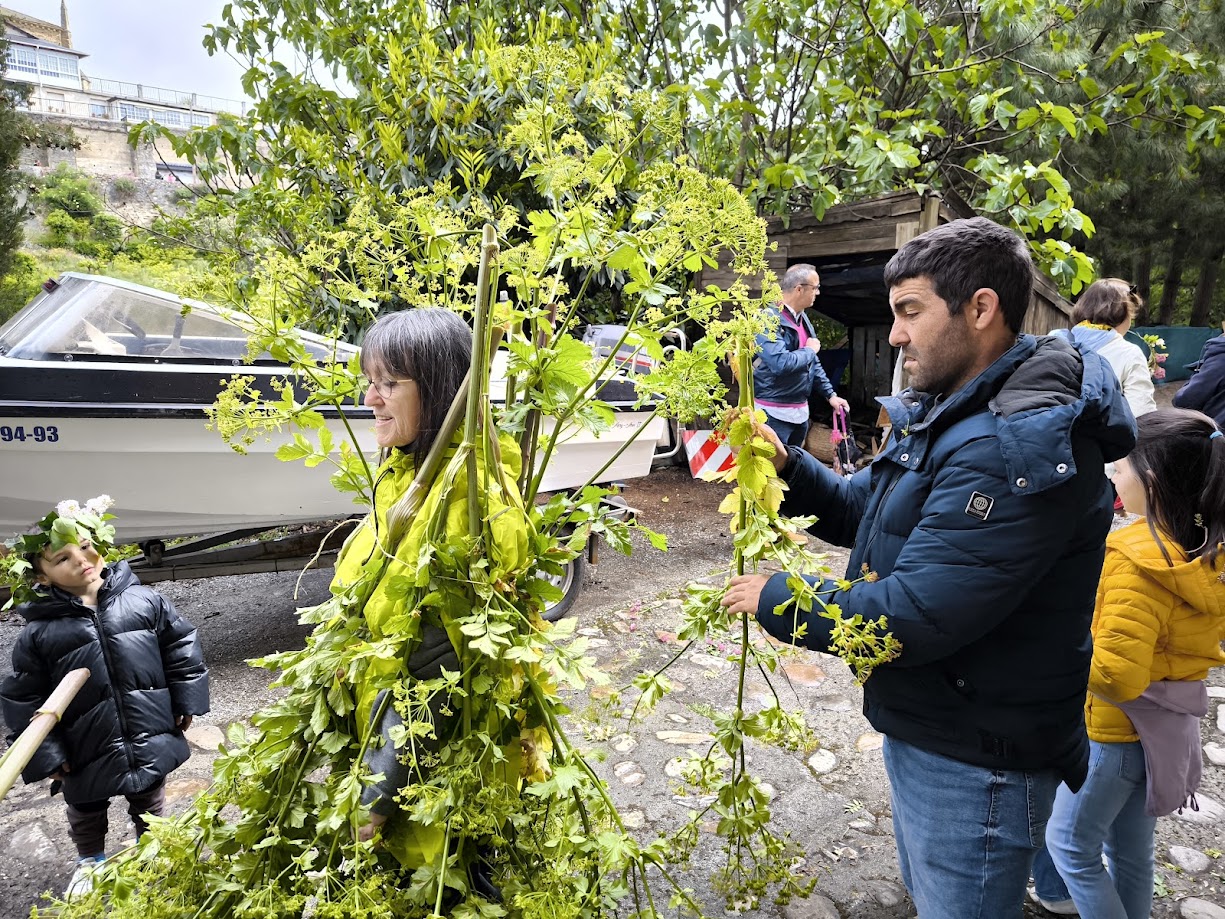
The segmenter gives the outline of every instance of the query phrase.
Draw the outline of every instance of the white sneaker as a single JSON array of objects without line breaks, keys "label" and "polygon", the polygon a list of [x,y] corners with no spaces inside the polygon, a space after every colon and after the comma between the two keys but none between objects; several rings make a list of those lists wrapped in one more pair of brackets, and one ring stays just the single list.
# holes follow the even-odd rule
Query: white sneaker
[{"label": "white sneaker", "polygon": [[92,857],[85,857],[78,860],[76,868],[64,892],[64,899],[67,900],[86,895],[92,891],[94,883],[93,874],[97,866],[106,859],[104,855]]},{"label": "white sneaker", "polygon": [[1069,899],[1057,901],[1048,901],[1039,897],[1035,889],[1031,886],[1028,890],[1029,898],[1048,912],[1057,915],[1080,916],[1073,900]]}]

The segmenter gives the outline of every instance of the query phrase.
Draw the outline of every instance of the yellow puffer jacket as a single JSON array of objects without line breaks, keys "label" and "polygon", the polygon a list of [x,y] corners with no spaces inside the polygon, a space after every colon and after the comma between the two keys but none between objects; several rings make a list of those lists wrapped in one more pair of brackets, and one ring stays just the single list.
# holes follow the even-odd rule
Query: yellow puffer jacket
[{"label": "yellow puffer jacket", "polygon": [[[373,515],[366,518],[344,548],[336,564],[331,590],[337,595],[369,575],[377,579],[362,609],[375,641],[384,637],[384,626],[403,610],[403,578],[422,586],[428,582],[429,572],[421,570],[419,554],[436,519],[440,501],[446,498],[445,533],[453,538],[468,533],[467,474],[465,464],[449,465],[455,453],[454,447],[446,454],[439,477],[406,531],[394,547],[385,545],[388,532],[387,515],[391,507],[406,493],[417,472],[409,454],[395,449],[375,476]],[[491,577],[513,578],[528,565],[528,520],[515,485],[521,464],[518,448],[509,437],[501,437],[499,443],[504,477],[481,475],[480,487],[487,499],[487,519],[492,538],[488,550]],[[373,695],[359,700],[359,715],[366,718]],[[444,622],[453,644],[459,649],[461,635]],[[379,662],[393,668],[403,666],[403,660]]]},{"label": "yellow puffer jacket", "polygon": [[1085,714],[1089,738],[1110,744],[1140,739],[1128,717],[1113,703],[1134,700],[1155,680],[1203,680],[1210,668],[1225,663],[1221,643],[1225,638],[1225,556],[1219,556],[1213,569],[1197,559],[1189,561],[1171,540],[1163,539],[1174,565],[1167,564],[1144,519],[1109,535],[1097,597],[1092,630],[1094,645]]},{"label": "yellow puffer jacket", "polygon": [[[422,549],[444,532],[450,541],[467,539],[469,530],[466,464],[455,461],[456,449],[453,444],[424,502],[394,546],[388,546],[388,512],[412,484],[417,471],[409,455],[396,449],[380,468],[375,477],[373,511],[350,538],[337,561],[331,589],[337,596],[355,587],[374,642],[403,636],[403,648],[392,658],[373,658],[354,686],[357,724],[369,724],[378,692],[410,676],[418,652],[436,654],[442,628],[457,654],[463,650],[464,636],[428,596],[414,611],[408,608],[409,585],[423,587],[430,583],[431,573],[427,559],[423,566]],[[498,443],[503,475],[478,473],[489,536],[484,553],[491,579],[515,580],[529,565],[529,522],[515,484],[522,463],[514,440],[502,436]],[[385,847],[409,868],[436,862],[443,847],[442,827],[418,825],[396,814],[383,834]],[[509,757],[500,780],[513,781],[519,770],[518,755]],[[409,614],[421,613],[415,627]],[[436,647],[423,648],[423,641]],[[517,743],[510,752],[518,754]],[[442,501],[447,503],[439,516]]]}]

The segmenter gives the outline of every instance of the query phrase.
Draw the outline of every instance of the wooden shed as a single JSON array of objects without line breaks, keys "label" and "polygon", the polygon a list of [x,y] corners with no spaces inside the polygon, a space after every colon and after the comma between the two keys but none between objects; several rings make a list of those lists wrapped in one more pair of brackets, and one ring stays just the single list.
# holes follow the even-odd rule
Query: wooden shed
[{"label": "wooden shed", "polygon": [[[766,257],[770,267],[780,278],[789,266],[802,263],[814,264],[820,274],[822,290],[812,310],[847,326],[850,355],[850,385],[839,390],[856,406],[872,406],[875,396],[890,394],[897,351],[887,343],[892,319],[883,277],[885,264],[900,247],[919,234],[938,225],[974,214],[955,209],[938,195],[903,190],[863,202],[843,204],[830,208],[820,220],[810,215],[796,215],[785,221],[781,218],[767,218],[767,233],[777,248]],[[1039,334],[1070,325],[1071,304],[1061,297],[1052,281],[1036,269],[1034,295],[1021,331]],[[703,273],[702,284],[731,283],[733,276],[722,269]]]}]

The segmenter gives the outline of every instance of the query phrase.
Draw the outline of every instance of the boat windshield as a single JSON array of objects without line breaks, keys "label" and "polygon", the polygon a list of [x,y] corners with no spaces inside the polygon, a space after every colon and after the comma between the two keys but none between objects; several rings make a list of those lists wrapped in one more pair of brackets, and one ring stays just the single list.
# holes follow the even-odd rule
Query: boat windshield
[{"label": "boat windshield", "polygon": [[[249,355],[248,332],[222,314],[202,304],[183,301],[175,295],[99,277],[68,274],[40,295],[0,329],[0,355],[27,360],[109,359],[113,360],[144,359],[190,363],[238,363],[253,357],[256,362],[273,360],[269,354]],[[303,343],[320,361],[347,360],[357,349],[305,334]]]}]

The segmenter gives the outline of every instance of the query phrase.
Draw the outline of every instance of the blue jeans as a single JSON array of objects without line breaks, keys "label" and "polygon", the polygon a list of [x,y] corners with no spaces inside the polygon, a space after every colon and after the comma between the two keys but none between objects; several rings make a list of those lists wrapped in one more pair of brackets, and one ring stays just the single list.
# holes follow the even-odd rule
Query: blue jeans
[{"label": "blue jeans", "polygon": [[1035,854],[1041,847],[1051,806],[1060,780],[1053,770],[1034,772],[998,770],[969,765],[886,736],[883,753],[892,795],[892,813],[902,878],[915,903],[920,919],[1021,919],[1026,886]]},{"label": "blue jeans", "polygon": [[798,423],[783,421],[766,412],[766,424],[775,432],[785,445],[803,447],[809,427],[809,422]]},{"label": "blue jeans", "polygon": [[[1040,858],[1033,869],[1037,894],[1047,901],[1073,899],[1082,917],[1097,919],[1149,919],[1154,890],[1154,837],[1156,818],[1145,815],[1146,791],[1146,769],[1141,743],[1100,743],[1090,740],[1090,761],[1087,781],[1075,795],[1065,785],[1059,788],[1046,836],[1049,858]],[[1108,859],[1109,868],[1103,867],[1102,854]]]}]

